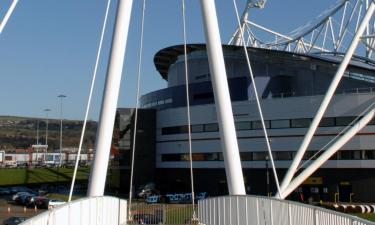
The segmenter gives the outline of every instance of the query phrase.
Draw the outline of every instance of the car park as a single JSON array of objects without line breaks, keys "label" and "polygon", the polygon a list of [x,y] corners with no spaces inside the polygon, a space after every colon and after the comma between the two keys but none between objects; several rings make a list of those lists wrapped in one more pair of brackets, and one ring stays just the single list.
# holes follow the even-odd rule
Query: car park
[{"label": "car park", "polygon": [[14,194],[20,192],[28,192],[32,191],[28,188],[23,186],[14,186],[16,187],[12,187],[10,188],[11,194]]},{"label": "car park", "polygon": [[16,225],[21,223],[27,220],[29,218],[27,217],[23,217],[13,216],[15,217],[11,217],[3,221],[3,225]]},{"label": "car park", "polygon": [[11,192],[9,188],[1,187],[0,188],[0,195],[7,195],[11,194]]}]

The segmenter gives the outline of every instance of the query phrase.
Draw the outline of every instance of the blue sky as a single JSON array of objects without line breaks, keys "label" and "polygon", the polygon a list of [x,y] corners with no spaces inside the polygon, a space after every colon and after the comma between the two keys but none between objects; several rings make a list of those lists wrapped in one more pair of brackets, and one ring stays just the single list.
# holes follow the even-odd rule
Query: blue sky
[{"label": "blue sky", "polygon": [[[39,117],[45,117],[44,108],[51,108],[50,117],[59,118],[59,107],[57,95],[62,94],[68,95],[64,100],[64,118],[75,119],[83,119],[91,80],[102,23],[104,16],[107,0],[20,0],[12,16],[0,37],[0,77],[1,81],[0,96],[0,115],[9,115]],[[166,83],[156,71],[153,62],[153,56],[160,49],[183,42],[182,30],[181,5],[181,0],[147,0],[141,91],[145,93],[166,87]],[[316,17],[321,12],[336,2],[336,0],[317,0],[313,1],[303,0],[269,0],[264,10],[255,9],[250,12],[250,18],[260,24],[280,32],[286,33]],[[119,101],[118,107],[133,107],[135,103],[136,70],[139,41],[141,0],[134,0],[133,10]],[[97,79],[90,118],[97,120],[99,112],[110,43],[116,0],[112,0],[112,4],[101,61]],[[188,43],[194,43],[204,42],[203,28],[198,0],[187,0],[187,21]],[[236,23],[232,0],[216,0],[220,26],[222,42],[226,44],[236,27]],[[1,0],[0,5],[0,16],[2,17],[12,0]],[[237,0],[237,3],[242,10],[246,0]]]}]

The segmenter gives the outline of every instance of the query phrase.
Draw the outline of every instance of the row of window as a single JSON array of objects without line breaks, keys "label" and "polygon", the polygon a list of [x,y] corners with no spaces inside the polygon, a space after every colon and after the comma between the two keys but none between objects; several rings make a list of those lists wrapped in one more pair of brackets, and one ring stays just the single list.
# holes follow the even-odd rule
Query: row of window
[{"label": "row of window", "polygon": [[[331,160],[375,160],[375,150],[345,150],[338,152],[329,159]],[[192,161],[223,161],[223,154],[220,152],[214,152],[212,153],[192,153]],[[264,161],[268,160],[268,152],[240,152],[240,156],[242,161]],[[189,153],[183,153],[179,154],[162,154],[162,161],[168,162],[171,161],[189,161],[190,159]],[[272,153],[274,160],[282,161],[283,160],[292,160],[295,155],[295,151],[276,151]],[[322,152],[313,151],[309,151],[304,155],[303,160],[316,159]]]},{"label": "row of window", "polygon": [[168,104],[173,102],[172,98],[166,98],[168,99],[163,99],[152,102],[147,103],[142,106],[145,108],[154,107],[160,105]]},{"label": "row of window", "polygon": [[[265,120],[265,125],[267,129],[297,128],[308,128],[312,120],[311,118],[302,118],[298,119],[293,119],[271,120]],[[322,119],[318,127],[349,126],[356,117],[328,117]],[[212,123],[208,124],[203,124],[191,125],[191,133],[210,132],[215,132],[219,131],[219,127],[217,123]],[[261,121],[240,121],[235,123],[236,130],[257,130],[262,129]],[[182,126],[166,127],[162,128],[162,135],[168,135],[175,134],[188,133],[188,128],[187,124]],[[368,124],[375,125],[375,119]]]}]

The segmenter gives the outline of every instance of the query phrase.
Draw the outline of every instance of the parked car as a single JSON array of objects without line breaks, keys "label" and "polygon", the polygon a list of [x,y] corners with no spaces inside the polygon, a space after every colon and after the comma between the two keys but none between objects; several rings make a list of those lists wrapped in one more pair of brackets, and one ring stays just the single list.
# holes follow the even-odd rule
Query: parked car
[{"label": "parked car", "polygon": [[3,221],[3,225],[16,225],[21,223],[27,220],[29,218],[27,217],[11,217]]},{"label": "parked car", "polygon": [[38,197],[33,197],[31,201],[33,202],[31,204],[35,205],[37,208],[42,209],[48,209],[48,206],[50,199],[42,196],[36,196]]},{"label": "parked car", "polygon": [[28,192],[32,191],[28,188],[23,186],[14,186],[16,187],[12,187],[10,188],[11,194],[14,194],[20,192]]},{"label": "parked car", "polygon": [[29,164],[24,162],[25,163],[19,163],[17,166],[17,168],[26,168],[30,165]]},{"label": "parked car", "polygon": [[9,188],[1,187],[0,188],[0,195],[7,195],[11,194],[11,192]]},{"label": "parked car", "polygon": [[6,168],[17,168],[18,165],[16,161],[5,161],[4,164]]},{"label": "parked car", "polygon": [[20,205],[26,205],[28,200],[29,199],[34,196],[36,195],[32,194],[28,193],[30,194],[21,195],[15,199],[15,202]]},{"label": "parked car", "polygon": [[50,199],[48,203],[48,208],[53,208],[60,205],[64,204],[67,202],[57,199]]},{"label": "parked car", "polygon": [[17,198],[23,195],[30,195],[30,192],[17,192],[16,194],[12,195],[12,196],[11,200],[15,201]]},{"label": "parked car", "polygon": [[141,214],[137,214],[133,215],[133,222],[135,222],[139,224],[163,224],[163,222],[162,217],[160,217],[156,215],[152,214],[147,214],[143,213]]},{"label": "parked car", "polygon": [[155,189],[155,184],[153,183],[148,183],[148,184],[140,186],[138,190],[137,196],[140,198],[146,199],[148,197],[152,195],[155,195],[159,193],[159,191]]}]

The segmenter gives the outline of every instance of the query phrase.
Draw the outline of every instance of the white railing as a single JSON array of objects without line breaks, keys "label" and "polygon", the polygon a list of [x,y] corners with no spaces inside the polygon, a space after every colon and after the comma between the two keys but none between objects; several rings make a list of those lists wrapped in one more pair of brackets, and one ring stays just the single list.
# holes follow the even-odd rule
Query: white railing
[{"label": "white railing", "polygon": [[105,196],[97,197],[85,198],[73,201],[47,211],[29,219],[20,225],[90,225],[96,224],[105,225],[119,225],[126,224],[127,218],[127,202],[118,198]]},{"label": "white railing", "polygon": [[290,201],[280,200],[272,198],[253,196],[227,196],[221,197],[211,198],[199,201],[198,206],[198,216],[201,224],[210,225],[295,225],[375,225],[375,223],[345,214],[322,208]]}]

